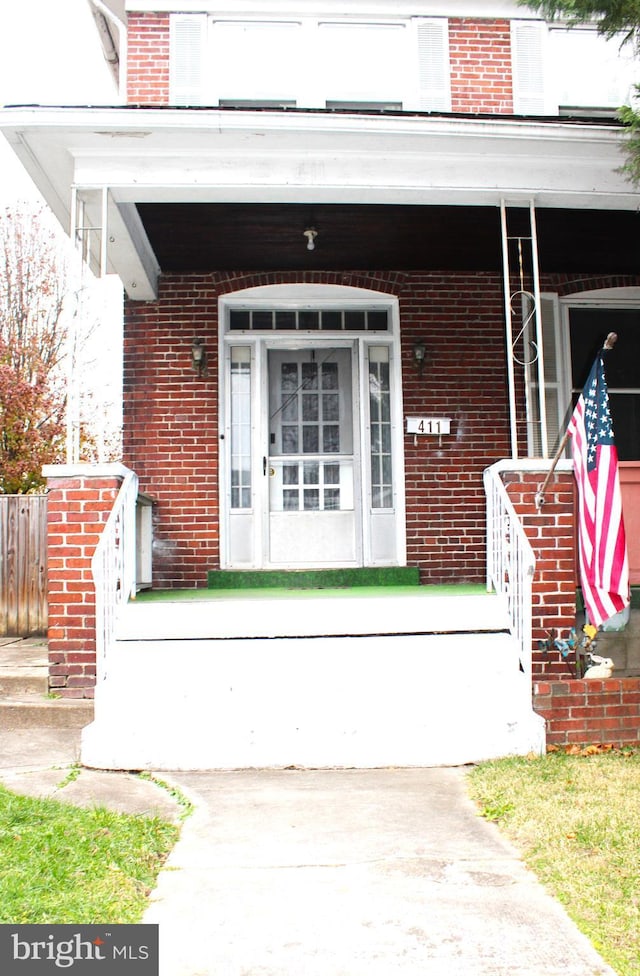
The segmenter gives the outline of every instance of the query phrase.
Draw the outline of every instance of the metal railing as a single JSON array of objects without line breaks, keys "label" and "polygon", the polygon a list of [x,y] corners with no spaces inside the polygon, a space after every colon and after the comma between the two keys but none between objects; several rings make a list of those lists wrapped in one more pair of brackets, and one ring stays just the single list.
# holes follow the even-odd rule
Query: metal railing
[{"label": "metal railing", "polygon": [[106,668],[106,656],[114,635],[116,615],[119,607],[136,594],[136,501],[138,493],[138,477],[133,471],[127,470],[110,514],[101,535],[92,560],[92,572],[95,586],[96,602],[96,651],[97,683],[104,679]]},{"label": "metal railing", "polygon": [[534,553],[500,475],[505,466],[498,462],[485,470],[484,479],[487,507],[487,588],[506,598],[510,622],[510,629],[518,644],[521,666],[525,675],[530,679],[532,674],[532,580],[536,562]]}]

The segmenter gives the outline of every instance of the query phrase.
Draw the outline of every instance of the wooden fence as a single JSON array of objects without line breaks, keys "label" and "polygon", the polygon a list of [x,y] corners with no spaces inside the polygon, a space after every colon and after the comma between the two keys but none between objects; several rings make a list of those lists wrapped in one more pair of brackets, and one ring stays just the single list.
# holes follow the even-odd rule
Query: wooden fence
[{"label": "wooden fence", "polygon": [[45,634],[47,629],[47,577],[46,550],[47,500],[46,495],[0,495],[0,636],[28,636]]}]

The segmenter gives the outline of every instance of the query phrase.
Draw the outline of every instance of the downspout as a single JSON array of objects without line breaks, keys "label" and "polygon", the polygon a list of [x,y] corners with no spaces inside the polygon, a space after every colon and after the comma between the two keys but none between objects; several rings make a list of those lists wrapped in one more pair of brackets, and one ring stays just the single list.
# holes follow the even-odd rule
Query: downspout
[{"label": "downspout", "polygon": [[[98,31],[103,49],[105,59],[109,65],[117,82],[119,101],[124,102],[126,97],[127,30],[124,22],[100,0],[88,0]],[[118,44],[114,40],[114,29],[118,36]]]}]

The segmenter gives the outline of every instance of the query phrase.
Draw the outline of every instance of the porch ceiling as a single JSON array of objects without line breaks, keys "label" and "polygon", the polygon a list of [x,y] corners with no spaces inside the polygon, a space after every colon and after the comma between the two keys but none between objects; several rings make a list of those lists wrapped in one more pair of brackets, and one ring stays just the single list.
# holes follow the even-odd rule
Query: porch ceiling
[{"label": "porch ceiling", "polygon": [[[146,203],[136,206],[153,251],[163,272],[178,272],[244,269],[253,270],[482,270],[501,271],[500,210],[496,207],[389,205]],[[640,216],[637,212],[541,209],[536,212],[540,263],[542,272],[637,273],[640,268]],[[313,226],[318,232],[314,251],[307,251],[303,230]]]}]

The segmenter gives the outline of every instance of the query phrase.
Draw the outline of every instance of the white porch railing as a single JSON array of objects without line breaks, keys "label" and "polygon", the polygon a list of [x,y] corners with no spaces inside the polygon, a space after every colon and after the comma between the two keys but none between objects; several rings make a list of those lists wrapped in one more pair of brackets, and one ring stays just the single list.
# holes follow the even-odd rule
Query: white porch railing
[{"label": "white porch railing", "polygon": [[505,466],[499,462],[484,470],[484,482],[487,505],[487,590],[493,589],[507,600],[511,632],[518,642],[521,666],[525,675],[530,679],[532,674],[532,580],[536,562],[534,553],[500,475]]},{"label": "white porch railing", "polygon": [[110,514],[101,535],[92,560],[92,570],[96,595],[96,654],[97,682],[104,680],[107,651],[113,638],[116,614],[119,607],[136,594],[136,503],[138,492],[138,477],[133,471],[127,470]]}]

